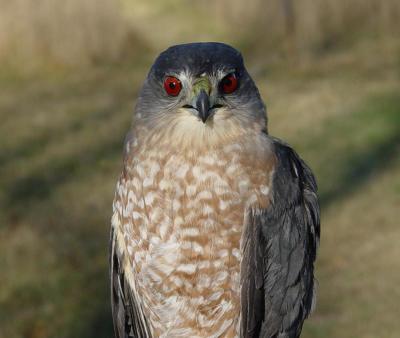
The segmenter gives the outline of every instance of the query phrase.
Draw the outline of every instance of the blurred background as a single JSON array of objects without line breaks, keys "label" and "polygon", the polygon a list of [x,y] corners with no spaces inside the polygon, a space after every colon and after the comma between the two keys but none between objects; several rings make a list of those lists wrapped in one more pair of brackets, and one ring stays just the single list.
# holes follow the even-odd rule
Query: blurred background
[{"label": "blurred background", "polygon": [[322,237],[317,265],[318,299],[316,311],[305,325],[302,337],[399,337],[400,259],[400,2],[396,0],[201,0],[152,0],[0,0],[0,338],[112,337],[112,324],[109,301],[107,252],[112,200],[117,177],[121,169],[122,143],[129,126],[138,89],[155,57],[169,45],[193,41],[223,41],[240,49],[268,107],[270,133],[290,142],[315,171],[319,182],[322,208]]}]

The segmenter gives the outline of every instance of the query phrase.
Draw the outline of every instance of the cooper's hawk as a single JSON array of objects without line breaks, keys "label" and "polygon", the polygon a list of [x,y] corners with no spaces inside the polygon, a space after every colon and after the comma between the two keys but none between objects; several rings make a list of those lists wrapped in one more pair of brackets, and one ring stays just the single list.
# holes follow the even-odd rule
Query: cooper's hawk
[{"label": "cooper's hawk", "polygon": [[111,296],[116,337],[298,337],[315,300],[313,268],[320,231],[316,182],[310,169],[290,147],[267,133],[265,108],[255,84],[245,69],[240,53],[228,45],[217,43],[195,43],[170,47],[157,58],[145,81],[136,106],[133,126],[126,140],[123,171],[117,184],[113,211],[111,237]]}]

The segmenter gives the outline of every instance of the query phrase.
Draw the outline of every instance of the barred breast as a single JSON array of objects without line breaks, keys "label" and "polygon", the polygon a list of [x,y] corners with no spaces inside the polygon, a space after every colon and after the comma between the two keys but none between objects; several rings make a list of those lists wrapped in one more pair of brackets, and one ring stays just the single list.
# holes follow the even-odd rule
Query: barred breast
[{"label": "barred breast", "polygon": [[246,209],[254,205],[265,207],[269,204],[269,184],[273,169],[273,162],[263,140],[249,139],[238,143],[232,142],[221,147],[192,152],[186,151],[182,153],[165,145],[158,148],[135,144],[136,149],[118,184],[114,208],[113,224],[117,230],[117,248],[127,256],[125,270],[132,272],[127,275],[130,285],[136,294],[144,316],[148,318],[154,337],[238,337],[240,321],[240,268],[241,258],[240,243]]}]

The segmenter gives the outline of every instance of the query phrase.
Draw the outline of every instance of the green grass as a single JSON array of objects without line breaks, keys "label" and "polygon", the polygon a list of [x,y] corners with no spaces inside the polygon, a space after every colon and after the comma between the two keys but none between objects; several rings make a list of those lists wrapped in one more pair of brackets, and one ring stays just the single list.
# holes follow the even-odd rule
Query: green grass
[{"label": "green grass", "polygon": [[322,206],[322,240],[317,272],[319,283],[319,297],[317,311],[307,324],[305,330],[308,337],[395,337],[400,329],[400,325],[393,314],[397,312],[397,286],[400,281],[400,273],[396,267],[399,254],[398,243],[400,236],[398,225],[398,207],[400,203],[400,106],[400,92],[394,92],[370,98],[359,108],[338,119],[328,121],[322,130],[308,136],[304,143],[299,143],[299,151],[313,164],[319,181]]},{"label": "green grass", "polygon": [[298,150],[314,161],[314,166],[320,182],[320,198],[323,206],[327,206],[355,192],[367,182],[373,179],[386,169],[391,167],[400,154],[400,91],[368,98],[362,106],[353,111],[332,120],[325,121],[321,130],[314,134],[307,133],[302,138],[305,142],[299,145]]},{"label": "green grass", "polygon": [[[146,68],[141,64],[127,67],[90,70],[84,73],[1,82],[0,103],[0,206],[0,337],[16,338],[23,337],[110,337],[112,333],[108,286],[108,235],[114,186],[121,167],[122,141],[129,126],[135,97]],[[400,324],[396,317],[399,295],[400,274],[398,267],[400,234],[397,214],[400,201],[400,85],[392,70],[370,81],[369,71],[360,70],[355,86],[350,75],[330,69],[311,74],[304,72],[290,76],[277,71],[271,75],[262,73],[257,76],[261,91],[270,104],[270,132],[289,141],[315,170],[319,182],[322,205],[322,238],[317,267],[319,286],[317,310],[305,325],[303,337],[395,337],[400,331]]]},{"label": "green grass", "polygon": [[[2,145],[0,156],[2,165],[0,178],[1,190],[1,241],[0,258],[3,269],[0,282],[0,337],[109,337],[112,328],[108,295],[107,260],[109,222],[114,183],[121,165],[121,153],[123,136],[129,126],[132,107],[138,80],[129,75],[125,76],[125,69],[101,71],[92,78],[68,78],[61,82],[36,81],[34,89],[28,85],[22,90],[14,90],[13,101],[9,102],[9,96],[3,97],[1,114],[9,117],[1,127]],[[144,76],[143,72],[138,71],[138,78]]]}]

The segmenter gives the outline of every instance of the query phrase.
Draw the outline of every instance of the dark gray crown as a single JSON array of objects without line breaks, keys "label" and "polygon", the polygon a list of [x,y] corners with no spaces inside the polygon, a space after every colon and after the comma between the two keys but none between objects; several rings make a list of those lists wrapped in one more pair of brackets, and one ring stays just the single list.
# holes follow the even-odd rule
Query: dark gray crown
[{"label": "dark gray crown", "polygon": [[198,43],[191,43],[172,46],[159,55],[151,69],[150,73],[156,77],[160,78],[169,73],[178,72],[185,69],[190,70],[191,74],[198,75],[205,73],[211,74],[221,69],[241,71],[244,67],[242,57],[239,51],[228,45],[223,43],[213,42],[202,42]]}]

